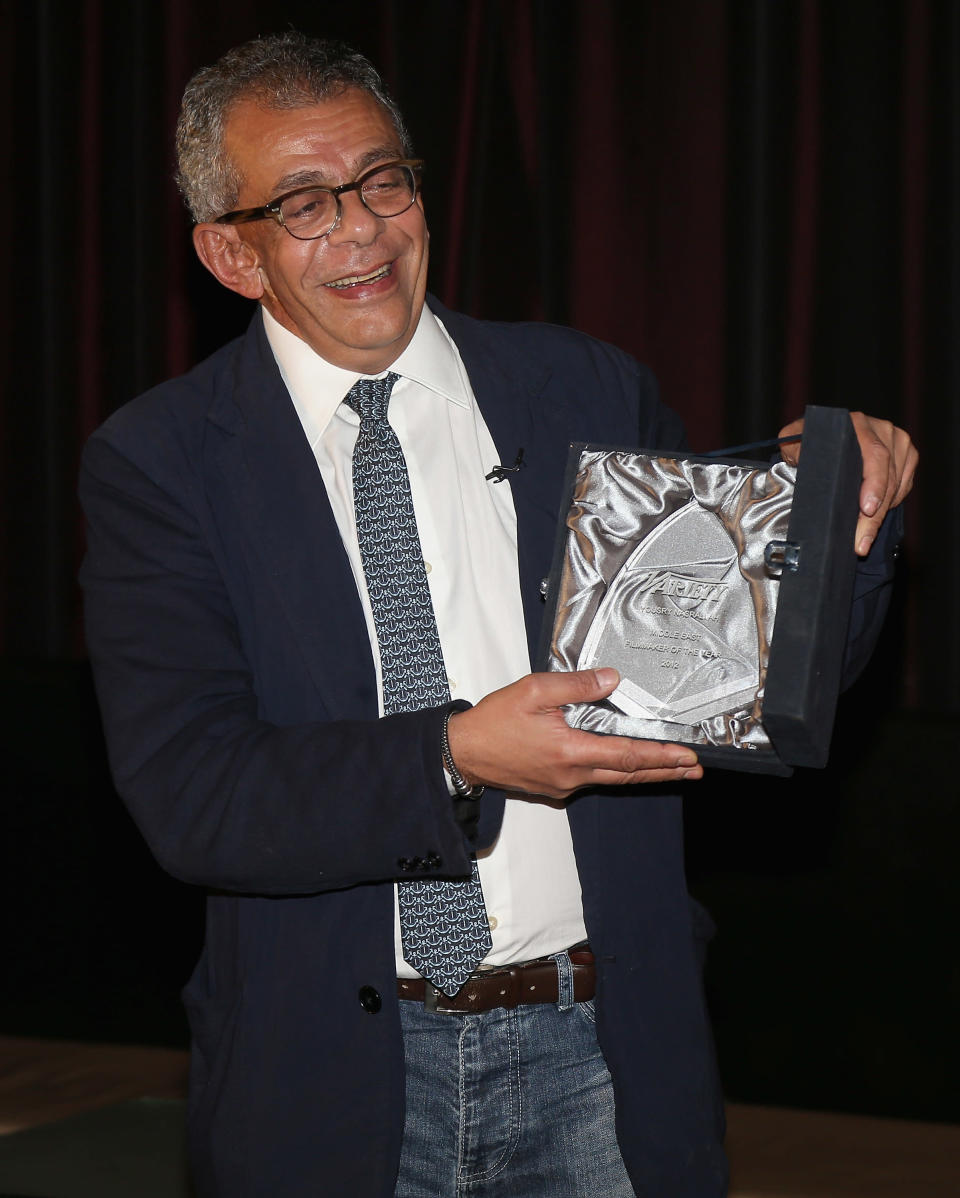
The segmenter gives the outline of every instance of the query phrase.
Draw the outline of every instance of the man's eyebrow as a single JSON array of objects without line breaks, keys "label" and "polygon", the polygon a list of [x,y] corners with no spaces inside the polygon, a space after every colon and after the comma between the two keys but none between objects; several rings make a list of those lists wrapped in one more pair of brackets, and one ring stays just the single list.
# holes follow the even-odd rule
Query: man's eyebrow
[{"label": "man's eyebrow", "polygon": [[330,182],[326,179],[322,173],[316,170],[300,170],[283,176],[277,181],[271,191],[272,195],[279,195],[302,186],[316,185],[321,186],[331,186]]},{"label": "man's eyebrow", "polygon": [[[314,169],[304,169],[284,175],[275,184],[271,194],[276,196],[303,186],[315,186],[334,187],[345,182],[351,182],[353,179],[330,179],[321,171]],[[380,162],[386,162],[402,158],[402,152],[394,145],[378,147],[365,151],[355,162],[353,180],[363,173],[366,169]]]},{"label": "man's eyebrow", "polygon": [[395,145],[375,148],[367,151],[357,160],[355,167],[357,175],[362,174],[364,170],[379,163],[398,160],[404,157],[403,151]]}]

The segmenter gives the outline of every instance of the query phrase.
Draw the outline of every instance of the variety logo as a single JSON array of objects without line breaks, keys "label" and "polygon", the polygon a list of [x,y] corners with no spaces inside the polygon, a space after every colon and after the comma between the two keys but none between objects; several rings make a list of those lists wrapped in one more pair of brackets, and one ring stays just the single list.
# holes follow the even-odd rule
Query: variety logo
[{"label": "variety logo", "polygon": [[636,587],[641,593],[681,597],[698,601],[719,600],[727,588],[724,584],[705,582],[697,579],[684,576],[668,570],[650,570],[646,576],[637,580]]}]

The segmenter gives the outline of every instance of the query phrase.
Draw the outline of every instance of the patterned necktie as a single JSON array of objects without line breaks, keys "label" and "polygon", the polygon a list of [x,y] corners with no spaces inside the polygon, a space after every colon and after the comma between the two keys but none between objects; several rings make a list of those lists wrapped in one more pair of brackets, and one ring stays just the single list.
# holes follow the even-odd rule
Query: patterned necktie
[{"label": "patterned necktie", "polygon": [[[390,373],[381,379],[360,379],[344,400],[360,417],[360,428],[353,456],[353,482],[357,535],[380,653],[384,715],[443,705],[450,696],[415,516],[405,460],[400,444],[386,417],[390,394],[398,375]],[[404,958],[446,995],[453,996],[489,951],[492,943],[475,858],[468,881],[415,880],[397,882]]]}]

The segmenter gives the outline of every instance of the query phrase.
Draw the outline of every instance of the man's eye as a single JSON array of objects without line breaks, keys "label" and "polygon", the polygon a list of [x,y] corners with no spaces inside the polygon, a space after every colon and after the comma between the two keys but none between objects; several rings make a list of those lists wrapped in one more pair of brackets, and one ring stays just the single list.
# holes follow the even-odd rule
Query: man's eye
[{"label": "man's eye", "polygon": [[330,196],[326,193],[310,193],[304,196],[295,197],[284,204],[283,209],[284,219],[288,221],[304,221],[312,219],[324,213],[329,204]]},{"label": "man's eye", "polygon": [[404,173],[398,168],[391,169],[376,175],[368,180],[363,185],[363,195],[387,196],[395,193],[407,187],[407,183]]}]

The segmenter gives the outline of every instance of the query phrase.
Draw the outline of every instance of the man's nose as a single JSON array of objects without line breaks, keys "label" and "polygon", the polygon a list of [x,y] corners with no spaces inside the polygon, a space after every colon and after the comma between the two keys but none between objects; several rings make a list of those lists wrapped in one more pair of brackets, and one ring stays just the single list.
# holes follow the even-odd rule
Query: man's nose
[{"label": "man's nose", "polygon": [[339,195],[340,204],[339,219],[328,235],[328,240],[334,243],[352,241],[364,244],[374,240],[381,230],[383,218],[377,216],[363,204],[358,191],[352,190]]}]

